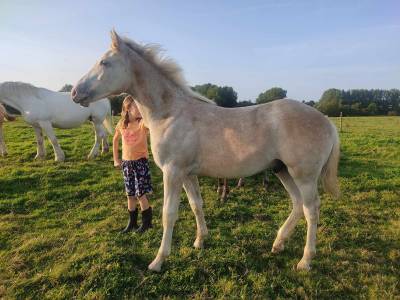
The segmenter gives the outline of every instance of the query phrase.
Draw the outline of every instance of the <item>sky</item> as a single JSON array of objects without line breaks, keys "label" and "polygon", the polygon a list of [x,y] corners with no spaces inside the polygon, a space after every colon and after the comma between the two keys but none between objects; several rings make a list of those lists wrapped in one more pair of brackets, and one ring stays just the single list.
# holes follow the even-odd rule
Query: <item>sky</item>
[{"label": "sky", "polygon": [[0,0],[0,81],[21,81],[58,91],[65,83],[74,84],[91,68],[96,61],[109,47],[110,41],[109,32],[113,27],[120,34],[142,43],[158,43],[165,49],[165,55],[174,59],[182,68],[189,85],[209,83],[232,86],[238,94],[238,100],[255,100],[260,93],[274,86],[282,87],[290,98],[301,100],[318,100],[327,88],[347,89],[364,88],[368,89],[377,88],[385,89],[400,88],[400,1],[369,1],[290,0],[238,1],[233,0],[219,1],[175,1],[171,0],[123,1],[94,1]]}]

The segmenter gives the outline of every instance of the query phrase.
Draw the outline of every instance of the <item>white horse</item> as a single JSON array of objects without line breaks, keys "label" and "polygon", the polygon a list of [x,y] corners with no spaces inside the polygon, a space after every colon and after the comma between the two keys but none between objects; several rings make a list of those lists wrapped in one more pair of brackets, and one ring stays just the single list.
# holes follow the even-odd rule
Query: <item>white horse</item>
[{"label": "white horse", "polygon": [[0,104],[0,155],[3,156],[7,155],[7,149],[4,138],[3,131],[3,124],[5,120],[12,121],[16,120],[15,119],[15,118],[8,114],[4,106]]},{"label": "white horse", "polygon": [[180,194],[183,185],[188,197],[190,205],[196,217],[197,235],[194,246],[199,249],[208,233],[203,213],[201,196],[197,176],[202,175],[225,178],[246,177],[272,167],[291,197],[293,205],[292,211],[287,220],[279,230],[272,249],[275,253],[283,250],[285,241],[289,238],[295,226],[304,213],[307,221],[307,237],[303,256],[297,266],[298,269],[309,270],[312,257],[316,254],[316,236],[320,202],[317,189],[318,180],[320,176],[325,190],[335,195],[339,194],[337,178],[337,169],[339,157],[339,140],[335,126],[322,114],[313,108],[299,102],[287,99],[275,101],[267,104],[240,108],[224,108],[209,104],[209,100],[192,92],[183,81],[179,67],[175,63],[159,57],[157,49],[152,46],[143,46],[125,38],[121,38],[113,30],[111,48],[75,86],[71,94],[75,102],[85,105],[109,95],[126,92],[134,96],[145,123],[149,129],[154,160],[163,172],[164,192],[163,221],[163,237],[157,256],[149,266],[151,270],[160,271],[162,263],[170,253],[173,228],[177,219]]},{"label": "white horse", "polygon": [[63,161],[65,157],[64,153],[60,146],[54,133],[53,127],[66,129],[78,127],[86,121],[89,120],[93,123],[95,131],[95,143],[89,154],[88,159],[97,157],[101,142],[103,147],[103,152],[108,151],[109,147],[107,141],[107,133],[104,127],[111,133],[112,132],[111,115],[111,107],[108,99],[103,99],[87,108],[75,105],[70,101],[70,93],[56,92],[43,88],[38,88],[30,84],[18,82],[5,82],[0,84],[0,103],[4,103],[20,113],[25,121],[33,127],[35,132],[37,143],[37,154],[35,158],[40,159],[44,159],[46,154],[45,150],[42,131],[44,131],[53,146],[56,161]]}]

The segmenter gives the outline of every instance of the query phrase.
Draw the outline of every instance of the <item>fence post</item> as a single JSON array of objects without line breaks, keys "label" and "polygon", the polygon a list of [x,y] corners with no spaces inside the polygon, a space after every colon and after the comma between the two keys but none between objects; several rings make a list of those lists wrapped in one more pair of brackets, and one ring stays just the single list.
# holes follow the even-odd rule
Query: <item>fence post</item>
[{"label": "fence post", "polygon": [[340,132],[342,132],[342,116],[343,116],[342,112],[340,112]]}]

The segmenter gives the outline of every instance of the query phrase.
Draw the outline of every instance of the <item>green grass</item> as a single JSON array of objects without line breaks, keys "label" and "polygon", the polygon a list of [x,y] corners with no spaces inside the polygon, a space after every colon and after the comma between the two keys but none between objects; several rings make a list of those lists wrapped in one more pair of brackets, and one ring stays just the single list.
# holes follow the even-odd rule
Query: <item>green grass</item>
[{"label": "green grass", "polygon": [[121,173],[113,168],[111,153],[90,162],[85,159],[94,140],[90,124],[74,130],[55,131],[66,154],[66,162],[58,164],[53,161],[54,155],[47,143],[47,161],[32,161],[36,153],[33,130],[20,121],[5,124],[5,135],[10,154],[5,158],[0,158],[0,298],[37,299],[78,298],[153,298],[157,297],[232,298],[312,298],[316,299],[353,298],[399,299],[400,248],[400,117],[366,117],[362,118],[344,118],[341,136],[342,152],[340,167],[340,181],[343,196],[338,200],[322,195],[321,218],[318,233],[317,255],[309,273],[297,272],[292,269],[302,256],[306,232],[304,219],[297,227],[284,252],[279,255],[271,255],[270,250],[277,231],[290,212],[290,202],[284,189],[274,177],[267,193],[262,189],[261,176],[250,177],[245,188],[233,190],[227,204],[221,205],[217,200],[213,178],[200,178],[205,207],[206,219],[210,234],[203,251],[192,248],[195,236],[195,220],[183,193],[179,217],[174,232],[172,251],[160,274],[148,272],[146,267],[156,255],[161,239],[162,178],[159,170],[152,163],[152,173],[155,191],[151,199],[155,212],[154,229],[140,236],[134,234],[122,235],[118,232],[124,227],[127,218],[126,204]]}]

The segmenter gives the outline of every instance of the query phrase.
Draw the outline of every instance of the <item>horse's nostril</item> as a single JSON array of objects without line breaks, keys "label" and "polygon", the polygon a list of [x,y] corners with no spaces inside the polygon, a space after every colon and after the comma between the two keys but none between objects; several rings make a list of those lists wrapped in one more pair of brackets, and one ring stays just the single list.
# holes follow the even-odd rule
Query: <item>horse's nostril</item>
[{"label": "horse's nostril", "polygon": [[72,88],[71,94],[72,98],[75,98],[77,94],[77,92],[75,88],[73,90]]}]

